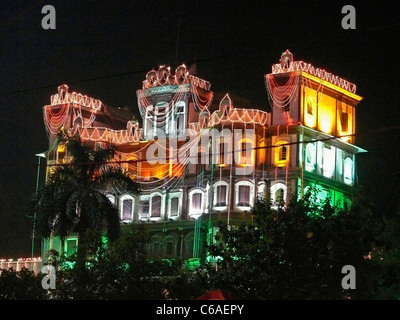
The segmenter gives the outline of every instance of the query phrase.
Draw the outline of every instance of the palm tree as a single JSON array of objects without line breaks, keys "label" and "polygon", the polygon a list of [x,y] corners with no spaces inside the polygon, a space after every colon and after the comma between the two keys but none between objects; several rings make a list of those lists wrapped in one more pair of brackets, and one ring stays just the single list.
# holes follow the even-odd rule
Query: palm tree
[{"label": "palm tree", "polygon": [[39,191],[36,198],[37,211],[39,216],[37,228],[42,237],[47,238],[54,236],[60,236],[62,244],[66,236],[73,232],[78,233],[79,240],[78,245],[78,256],[80,256],[80,250],[83,246],[84,235],[87,230],[100,231],[105,231],[109,240],[114,242],[120,235],[120,224],[118,210],[110,201],[104,193],[108,188],[117,187],[125,191],[133,193],[138,192],[138,185],[126,175],[118,165],[112,163],[114,150],[111,146],[97,150],[83,144],[79,136],[67,137],[63,133],[59,133],[59,142],[65,142],[67,153],[72,162],[57,166],[49,176],[47,182]]}]

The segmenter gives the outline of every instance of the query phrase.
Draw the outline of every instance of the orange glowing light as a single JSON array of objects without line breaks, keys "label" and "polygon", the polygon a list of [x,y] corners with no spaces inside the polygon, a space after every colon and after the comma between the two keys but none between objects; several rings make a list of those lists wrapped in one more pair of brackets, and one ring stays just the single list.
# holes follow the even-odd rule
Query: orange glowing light
[{"label": "orange glowing light", "polygon": [[289,156],[290,152],[289,151],[290,149],[288,145],[285,145],[289,142],[285,141],[278,141],[275,145],[275,151],[274,162],[275,166],[280,167],[285,167],[289,160]]}]

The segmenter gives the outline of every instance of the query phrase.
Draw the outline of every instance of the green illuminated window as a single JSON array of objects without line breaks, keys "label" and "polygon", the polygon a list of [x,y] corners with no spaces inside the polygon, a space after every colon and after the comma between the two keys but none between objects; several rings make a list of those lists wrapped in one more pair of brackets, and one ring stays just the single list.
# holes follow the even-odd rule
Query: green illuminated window
[{"label": "green illuminated window", "polygon": [[184,255],[186,258],[190,258],[193,257],[193,251],[194,237],[193,232],[192,232],[185,236],[184,243]]},{"label": "green illuminated window", "polygon": [[72,239],[67,239],[65,242],[65,252],[67,257],[69,257],[76,253],[77,249],[78,239],[74,238]]},{"label": "green illuminated window", "polygon": [[170,235],[165,238],[163,243],[164,245],[164,254],[166,258],[174,258],[176,255],[176,239],[172,236]]},{"label": "green illuminated window", "polygon": [[173,253],[173,243],[171,242],[167,242],[166,247],[166,254],[167,256],[171,256]]},{"label": "green illuminated window", "polygon": [[149,256],[156,258],[160,258],[162,254],[162,245],[161,240],[159,236],[154,236],[150,239],[149,246]]}]

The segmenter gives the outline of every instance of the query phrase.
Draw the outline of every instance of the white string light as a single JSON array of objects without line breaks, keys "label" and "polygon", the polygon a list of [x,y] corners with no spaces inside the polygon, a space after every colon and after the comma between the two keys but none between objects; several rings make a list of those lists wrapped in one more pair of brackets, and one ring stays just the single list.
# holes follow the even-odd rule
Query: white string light
[{"label": "white string light", "polygon": [[290,63],[289,68],[284,70],[281,64],[276,64],[272,65],[272,74],[284,73],[294,71],[298,71],[305,72],[318,78],[329,82],[339,87],[352,93],[356,93],[356,85],[330,73],[323,69],[317,68],[310,64],[302,61],[294,61]]}]

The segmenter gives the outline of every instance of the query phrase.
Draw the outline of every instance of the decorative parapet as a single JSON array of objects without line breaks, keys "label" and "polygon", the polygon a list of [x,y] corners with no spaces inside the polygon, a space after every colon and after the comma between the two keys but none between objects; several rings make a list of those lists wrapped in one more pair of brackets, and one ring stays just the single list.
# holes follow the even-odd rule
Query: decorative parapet
[{"label": "decorative parapet", "polygon": [[211,86],[211,83],[207,81],[190,74],[186,66],[183,64],[176,68],[175,74],[171,73],[171,68],[168,66],[160,65],[158,70],[154,70],[149,71],[146,75],[146,79],[142,83],[142,89],[147,89],[159,86],[172,85],[181,85],[187,83],[189,83],[204,90],[209,91]]},{"label": "decorative parapet", "polygon": [[102,109],[103,105],[101,101],[87,96],[80,93],[72,92],[71,94],[69,91],[69,86],[65,84],[58,86],[58,93],[51,96],[50,100],[52,106],[55,105],[70,103],[74,103],[79,104],[92,109],[96,112]]},{"label": "decorative parapet", "polygon": [[227,93],[220,103],[219,110],[214,111],[211,115],[210,124],[211,126],[223,123],[236,123],[255,124],[264,125],[268,124],[268,113],[257,109],[236,108],[232,106],[231,99]]},{"label": "decorative parapet", "polygon": [[316,77],[324,81],[327,81],[339,87],[352,93],[356,93],[356,85],[330,73],[323,69],[317,68],[310,64],[302,61],[293,61],[293,55],[288,49],[282,55],[279,63],[272,65],[272,74],[276,74],[290,72],[304,72]]},{"label": "decorative parapet", "polygon": [[95,127],[77,128],[79,134],[82,140],[86,141],[103,142],[108,142],[114,144],[121,144],[134,142],[138,142],[142,139],[143,135],[143,129],[139,127],[139,123],[132,121],[128,121],[126,130],[113,130],[108,128],[102,127]]}]

